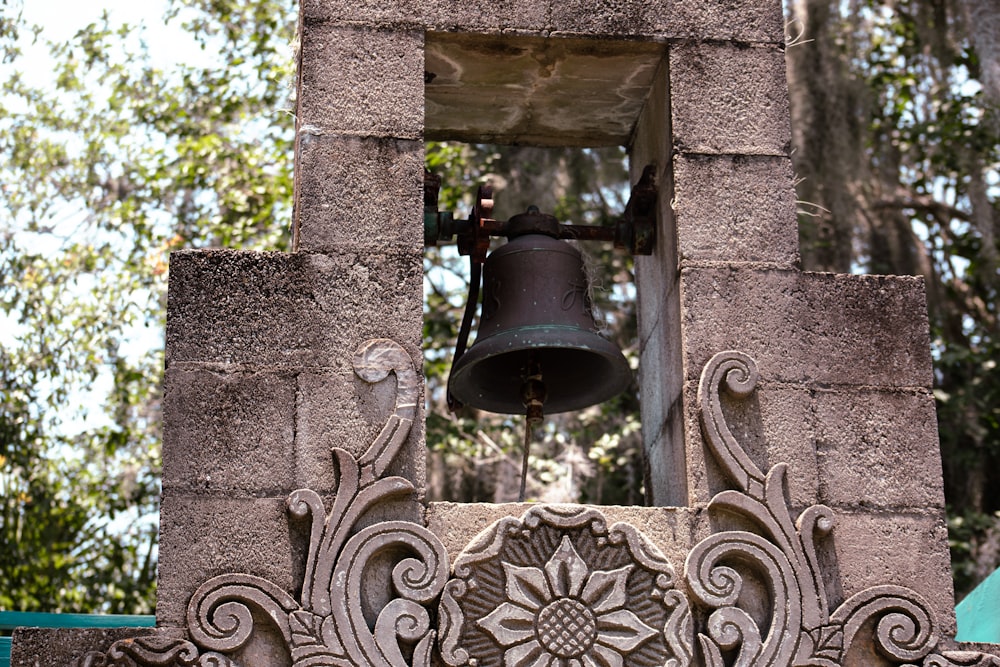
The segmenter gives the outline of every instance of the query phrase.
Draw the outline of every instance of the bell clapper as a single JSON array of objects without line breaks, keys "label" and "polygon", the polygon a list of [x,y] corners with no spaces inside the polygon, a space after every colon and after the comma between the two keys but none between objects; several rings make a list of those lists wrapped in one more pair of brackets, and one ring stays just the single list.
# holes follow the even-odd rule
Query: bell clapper
[{"label": "bell clapper", "polygon": [[525,496],[530,447],[533,428],[543,421],[543,406],[546,399],[546,390],[542,378],[541,366],[533,355],[527,366],[521,390],[523,403],[526,410],[525,430],[522,455],[522,467],[518,502],[524,502]]}]

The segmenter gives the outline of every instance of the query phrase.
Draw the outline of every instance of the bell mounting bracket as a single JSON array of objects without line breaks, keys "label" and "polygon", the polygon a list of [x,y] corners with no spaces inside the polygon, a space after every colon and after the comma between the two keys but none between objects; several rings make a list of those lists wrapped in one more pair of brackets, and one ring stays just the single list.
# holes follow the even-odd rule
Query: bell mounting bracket
[{"label": "bell mounting bracket", "polygon": [[[440,177],[425,170],[424,177],[424,241],[426,246],[456,243],[460,255],[469,256],[474,265],[485,263],[491,237],[508,236],[514,231],[509,221],[493,219],[493,193],[491,184],[480,185],[477,190],[476,201],[467,220],[456,219],[450,212],[438,211],[438,195],[441,184]],[[655,166],[648,165],[639,180],[633,187],[624,214],[612,225],[602,226],[559,223],[557,238],[568,240],[613,242],[615,247],[634,255],[651,255],[655,246],[657,188],[655,182]]]}]

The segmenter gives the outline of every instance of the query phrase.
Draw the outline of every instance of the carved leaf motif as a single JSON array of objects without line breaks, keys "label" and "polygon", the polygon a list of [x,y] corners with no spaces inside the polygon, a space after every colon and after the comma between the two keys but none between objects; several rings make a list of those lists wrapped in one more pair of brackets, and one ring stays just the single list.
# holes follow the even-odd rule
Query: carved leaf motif
[{"label": "carved leaf motif", "polygon": [[687,598],[678,590],[669,590],[664,593],[663,602],[665,606],[672,610],[664,627],[664,634],[670,651],[675,657],[671,658],[665,663],[665,667],[680,667],[693,664],[694,656],[694,624]]},{"label": "carved leaf motif", "polygon": [[596,642],[615,649],[623,656],[629,654],[639,646],[657,635],[657,631],[647,625],[634,613],[626,609],[619,610],[597,615],[597,625]]},{"label": "carved leaf motif", "polygon": [[504,648],[529,640],[535,636],[535,613],[531,610],[510,602],[506,602],[484,618],[478,621],[478,625],[485,630]]},{"label": "carved leaf motif", "polygon": [[608,571],[596,571],[592,572],[581,595],[581,599],[597,614],[610,610],[622,608],[627,602],[627,588],[628,575],[633,566],[627,565],[617,569]]},{"label": "carved leaf motif", "polygon": [[544,572],[534,567],[521,567],[505,562],[502,563],[506,580],[506,594],[513,602],[530,611],[535,612],[553,595],[548,583]]},{"label": "carved leaf motif", "polygon": [[291,635],[290,647],[295,648],[312,645],[322,645],[324,641],[322,628],[325,618],[308,611],[300,609],[291,613],[289,617],[289,624]]},{"label": "carved leaf motif", "polygon": [[559,547],[547,563],[544,568],[553,596],[560,597],[578,597],[588,576],[588,566],[579,555],[566,535],[564,536]]},{"label": "carved leaf motif", "polygon": [[[325,513],[321,499],[311,490],[299,490],[289,496],[289,512],[298,516],[311,515],[311,541],[301,602],[296,602],[268,582],[239,575],[226,575],[206,583],[220,592],[195,594],[189,609],[189,625],[193,638],[204,646],[218,650],[232,650],[247,640],[253,623],[244,605],[251,604],[271,618],[289,646],[296,664],[345,664],[399,667],[406,664],[398,641],[415,642],[414,664],[427,664],[433,639],[429,615],[423,605],[436,600],[447,578],[447,556],[439,540],[421,525],[399,521],[385,522],[351,535],[356,523],[373,505],[413,493],[413,484],[400,477],[380,478],[406,438],[415,413],[420,381],[405,350],[389,340],[374,340],[360,346],[354,361],[357,375],[370,382],[378,382],[394,372],[397,380],[396,409],[367,451],[356,460],[342,448],[332,450],[338,474],[337,496],[329,513]],[[397,562],[390,577],[397,597],[381,609],[373,632],[361,611],[361,581],[370,562],[389,552],[413,554]]]},{"label": "carved leaf motif", "polygon": [[843,628],[838,625],[828,625],[806,631],[800,641],[799,653],[794,664],[799,665],[820,665],[833,667],[839,660],[843,650]]},{"label": "carved leaf motif", "polygon": [[[718,494],[710,503],[710,510],[733,512],[750,521],[762,534],[730,530],[707,537],[692,549],[685,564],[685,574],[695,598],[710,609],[708,635],[699,636],[707,665],[722,664],[724,650],[738,650],[735,665],[838,667],[861,629],[874,619],[874,643],[882,654],[894,662],[921,661],[938,641],[933,619],[924,600],[912,590],[895,586],[872,587],[852,597],[830,615],[814,540],[831,531],[835,520],[830,509],[820,505],[807,508],[794,523],[786,501],[786,466],[778,463],[764,475],[749,458],[726,424],[719,393],[724,391],[737,398],[746,398],[753,390],[758,378],[756,363],[740,351],[715,354],[703,370],[698,394],[703,430],[708,447],[736,489]],[[762,644],[757,624],[739,605],[743,579],[740,570],[747,568],[768,582],[770,613],[767,635]],[[926,665],[937,665],[943,656],[928,657]]]}]

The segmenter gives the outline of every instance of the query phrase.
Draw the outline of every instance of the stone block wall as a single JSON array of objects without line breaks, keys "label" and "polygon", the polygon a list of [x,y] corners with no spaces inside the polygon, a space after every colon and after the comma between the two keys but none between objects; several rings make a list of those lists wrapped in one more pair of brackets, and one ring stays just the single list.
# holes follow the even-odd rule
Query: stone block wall
[{"label": "stone block wall", "polygon": [[[372,386],[355,377],[352,361],[357,346],[375,337],[406,341],[411,358],[420,360],[421,300],[411,296],[422,293],[421,251],[396,247],[380,253],[353,244],[324,252],[252,253],[221,250],[177,252],[171,258],[164,408],[164,461],[157,616],[160,626],[184,626],[187,603],[195,589],[212,576],[228,572],[246,572],[293,590],[301,578],[306,558],[305,536],[289,531],[285,500],[293,490],[306,487],[326,496],[335,493],[335,472],[331,448],[336,446],[360,456],[376,436],[390,411],[395,390],[391,380]],[[417,425],[393,470],[422,488],[424,463],[422,426]],[[380,508],[381,515],[417,520],[422,513],[416,497],[406,504]]]}]

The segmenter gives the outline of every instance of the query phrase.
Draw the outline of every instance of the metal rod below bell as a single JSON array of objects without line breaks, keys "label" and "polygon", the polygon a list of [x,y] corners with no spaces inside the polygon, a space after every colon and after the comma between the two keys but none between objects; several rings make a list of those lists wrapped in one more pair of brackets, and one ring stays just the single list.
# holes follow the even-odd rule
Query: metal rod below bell
[{"label": "metal rod below bell", "polygon": [[533,427],[542,422],[544,415],[543,409],[546,398],[546,390],[543,380],[541,368],[537,358],[533,356],[528,363],[521,391],[523,405],[525,409],[525,432],[522,453],[522,467],[518,502],[524,502],[525,497],[531,439]]}]

